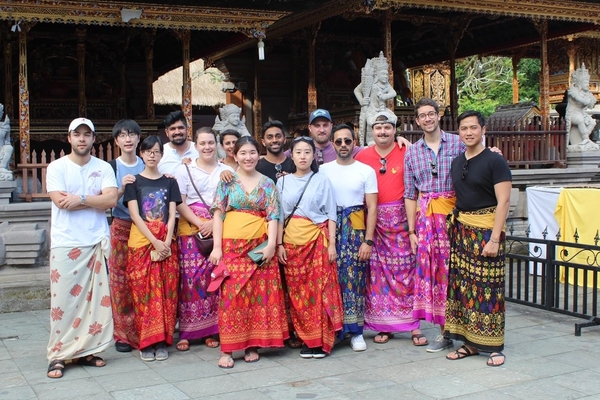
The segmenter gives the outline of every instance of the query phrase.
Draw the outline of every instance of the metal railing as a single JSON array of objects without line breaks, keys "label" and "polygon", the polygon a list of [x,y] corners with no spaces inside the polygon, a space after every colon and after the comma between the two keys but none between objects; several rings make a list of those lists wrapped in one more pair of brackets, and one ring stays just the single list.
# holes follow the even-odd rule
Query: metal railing
[{"label": "metal railing", "polygon": [[578,243],[579,238],[576,230],[574,237],[575,242],[561,241],[560,230],[555,239],[547,239],[547,232],[542,233],[542,238],[529,238],[529,229],[524,236],[506,236],[506,284],[505,297],[509,301],[590,320],[588,323],[575,323],[575,336],[581,336],[581,328],[600,324],[598,316],[598,308],[600,265],[600,237],[598,233],[594,239],[594,245]]}]

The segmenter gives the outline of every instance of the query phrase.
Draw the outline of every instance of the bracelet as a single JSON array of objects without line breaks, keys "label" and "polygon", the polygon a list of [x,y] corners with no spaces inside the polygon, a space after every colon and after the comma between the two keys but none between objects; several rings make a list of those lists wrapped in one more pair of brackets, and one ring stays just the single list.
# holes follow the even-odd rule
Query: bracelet
[{"label": "bracelet", "polygon": [[278,245],[277,243],[277,247],[281,246],[285,246],[284,245],[283,243],[279,243]]},{"label": "bracelet", "polygon": [[490,238],[490,242],[495,244],[499,244],[499,241],[496,241]]},{"label": "bracelet", "polygon": [[417,235],[416,234],[416,230],[409,230],[408,233],[409,236],[413,234]]}]

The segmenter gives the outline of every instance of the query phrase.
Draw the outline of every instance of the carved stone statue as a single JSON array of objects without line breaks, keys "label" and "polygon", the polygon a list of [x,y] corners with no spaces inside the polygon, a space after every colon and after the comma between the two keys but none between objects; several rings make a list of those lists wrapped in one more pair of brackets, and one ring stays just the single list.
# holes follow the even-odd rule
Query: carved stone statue
[{"label": "carved stone statue", "polygon": [[361,72],[361,83],[355,88],[354,93],[361,106],[361,111],[359,119],[359,137],[360,143],[370,145],[374,144],[371,128],[375,114],[386,109],[386,101],[395,98],[396,92],[389,81],[388,63],[386,58],[381,51],[379,56],[371,59],[367,61]]},{"label": "carved stone statue", "polygon": [[[10,121],[9,116],[5,115],[4,121],[0,122],[0,181],[11,181],[14,179],[12,171],[9,170],[9,165],[14,149],[10,142]],[[0,103],[0,118],[4,113],[4,106]]]},{"label": "carved stone statue", "polygon": [[572,73],[572,83],[568,91],[568,100],[565,117],[567,134],[568,151],[581,151],[600,150],[600,146],[590,140],[590,135],[594,129],[596,122],[586,111],[587,108],[593,108],[596,103],[596,99],[589,89],[590,76],[584,64]]},{"label": "carved stone statue", "polygon": [[219,109],[220,115],[216,117],[215,122],[213,129],[219,133],[225,130],[229,129],[233,129],[240,133],[241,136],[250,136],[250,134],[246,127],[245,122],[245,117],[240,118],[241,114],[241,108],[233,104],[227,104]]}]

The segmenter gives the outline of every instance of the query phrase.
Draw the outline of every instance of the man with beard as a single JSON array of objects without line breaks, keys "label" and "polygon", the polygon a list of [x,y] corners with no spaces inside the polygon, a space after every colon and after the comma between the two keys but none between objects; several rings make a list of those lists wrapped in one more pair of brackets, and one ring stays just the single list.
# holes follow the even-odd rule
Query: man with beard
[{"label": "man with beard", "polygon": [[267,152],[265,157],[260,159],[256,167],[256,170],[270,178],[276,183],[279,177],[290,172],[293,164],[292,160],[284,154],[283,150],[285,143],[285,136],[283,132],[283,124],[277,120],[265,122],[262,128],[262,143],[265,147]]},{"label": "man with beard", "polygon": [[[377,179],[373,169],[353,158],[356,135],[350,126],[343,124],[332,128],[337,161],[323,164],[319,170],[330,179],[336,199],[337,207],[337,221],[336,244],[338,277],[341,290],[344,312],[344,324],[340,336],[351,335],[351,346],[354,351],[363,351],[367,348],[363,335],[367,262],[371,255],[371,250],[377,217]],[[368,212],[365,226],[365,203]]]},{"label": "man with beard", "polygon": [[93,122],[84,118],[77,118],[70,123],[67,139],[72,146],[71,153],[54,161],[48,166],[46,179],[47,189],[52,202],[51,223],[50,280],[51,308],[50,335],[47,352],[49,363],[47,377],[52,378],[62,378],[66,362],[71,359],[73,364],[102,367],[106,364],[104,360],[93,355],[109,347],[113,339],[113,321],[106,263],[109,247],[109,228],[106,216],[106,209],[114,207],[117,202],[117,185],[112,166],[90,154],[96,137]]},{"label": "man with beard", "polygon": [[181,110],[172,112],[166,116],[163,122],[165,126],[165,132],[170,141],[164,145],[164,153],[158,165],[158,169],[161,174],[168,174],[173,176],[178,166],[182,164],[182,160],[186,158],[193,160],[199,157],[198,151],[196,149],[193,142],[188,140],[188,125],[183,113]]},{"label": "man with beard", "polygon": [[411,250],[404,200],[404,168],[406,148],[398,148],[394,141],[397,117],[389,109],[375,114],[371,129],[375,145],[360,152],[355,158],[368,165],[376,172],[378,191],[377,221],[368,271],[366,287],[365,328],[379,332],[373,342],[381,344],[388,342],[393,336],[393,332],[406,332],[411,331],[413,344],[417,346],[428,345],[427,340],[420,330],[420,321],[413,317],[413,302],[414,256]]}]

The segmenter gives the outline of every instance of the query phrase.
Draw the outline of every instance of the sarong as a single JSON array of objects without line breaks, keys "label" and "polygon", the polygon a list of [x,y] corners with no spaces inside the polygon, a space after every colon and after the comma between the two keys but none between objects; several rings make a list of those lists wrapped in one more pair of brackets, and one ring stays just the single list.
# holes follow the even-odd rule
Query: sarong
[{"label": "sarong", "polygon": [[230,352],[255,347],[283,347],[285,339],[290,338],[284,306],[284,297],[277,258],[273,257],[270,262],[259,266],[246,254],[267,239],[267,233],[264,213],[245,211],[227,211],[224,222],[222,246],[224,262],[231,276],[224,280],[221,289],[219,304],[219,330],[222,352]]},{"label": "sarong", "polygon": [[494,222],[495,206],[473,212],[460,212],[456,221],[450,225],[451,254],[449,264],[449,276],[445,331],[449,338],[460,340],[480,351],[491,352],[503,351],[504,345],[505,309],[505,235],[503,231],[499,240],[499,251],[497,257],[482,257],[481,252],[490,238]]},{"label": "sarong", "polygon": [[408,235],[408,225],[404,202],[398,201],[378,205],[378,214],[370,261],[368,268],[366,287],[365,328],[381,332],[394,332],[411,331],[420,328],[420,321],[413,316],[413,303],[415,258],[412,252]]},{"label": "sarong", "polygon": [[322,347],[323,351],[330,353],[335,341],[335,332],[342,330],[343,320],[343,311],[335,261],[330,264],[327,250],[328,242],[328,230],[327,221],[317,226],[308,218],[293,216],[286,229],[283,241],[287,256],[287,263],[284,268],[290,303],[290,312],[294,328],[299,338],[310,348]]},{"label": "sarong", "polygon": [[[218,307],[219,297],[218,293],[208,293],[207,289],[211,279],[210,276],[215,266],[199,252],[197,243],[194,237],[198,230],[195,226],[191,226],[184,218],[180,217],[178,236],[180,277],[179,286],[179,340],[200,339],[218,333]],[[201,203],[194,203],[189,206],[196,216],[204,220],[210,220],[211,216],[206,206]]]},{"label": "sarong", "polygon": [[136,348],[138,341],[137,332],[135,328],[135,315],[132,297],[127,280],[127,256],[128,248],[127,244],[132,223],[133,222],[117,218],[113,218],[110,228],[110,235],[111,252],[108,261],[110,287],[114,325],[114,338],[116,341],[126,343]]},{"label": "sarong", "polygon": [[444,326],[447,288],[448,262],[450,251],[450,245],[447,232],[446,217],[451,211],[455,202],[454,192],[446,192],[444,193],[423,193],[418,200],[416,220],[416,228],[418,239],[415,276],[414,308],[413,313],[414,317]]},{"label": "sarong", "polygon": [[50,255],[50,282],[51,308],[50,335],[47,354],[48,360],[69,360],[75,358],[88,356],[105,350],[111,343],[113,339],[113,321],[108,276],[105,259],[109,249],[109,238],[105,237],[99,244],[92,246],[70,248],[66,247],[52,248]]},{"label": "sarong", "polygon": [[367,261],[359,261],[358,253],[364,238],[366,227],[365,222],[364,205],[359,205],[346,208],[337,206],[337,227],[336,238],[338,278],[341,290],[344,315],[344,324],[339,336],[342,338],[346,332],[357,336],[363,333]]},{"label": "sarong", "polygon": [[[139,339],[138,348],[142,349],[163,341],[168,345],[172,344],[176,321],[177,305],[177,292],[179,276],[179,268],[177,260],[177,247],[175,241],[171,243],[171,256],[162,261],[151,261],[151,250],[155,249],[133,223],[129,240],[127,277],[132,294],[135,313],[135,324]],[[167,225],[162,221],[150,221],[145,223],[154,236],[161,240],[165,239],[167,232]]]}]

